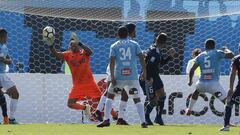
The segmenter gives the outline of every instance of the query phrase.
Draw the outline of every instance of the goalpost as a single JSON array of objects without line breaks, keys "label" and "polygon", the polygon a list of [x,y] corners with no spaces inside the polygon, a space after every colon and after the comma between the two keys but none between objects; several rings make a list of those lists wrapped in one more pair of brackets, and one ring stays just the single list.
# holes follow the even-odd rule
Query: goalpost
[{"label": "goalpost", "polygon": [[[186,117],[181,114],[182,110],[186,108],[187,97],[193,92],[194,87],[187,87],[186,65],[191,56],[191,51],[195,48],[199,48],[204,49],[204,41],[208,38],[215,38],[218,48],[224,45],[237,53],[237,47],[240,40],[240,14],[239,10],[240,2],[236,0],[53,0],[49,1],[43,0],[24,0],[20,1],[14,0],[2,0],[0,3],[0,27],[7,29],[9,38],[7,44],[13,63],[10,67],[10,72],[9,76],[14,80],[20,92],[20,97],[17,116],[20,122],[30,123],[34,122],[81,123],[81,112],[68,109],[66,104],[67,100],[68,91],[71,85],[71,80],[70,76],[63,73],[63,62],[53,57],[44,43],[42,39],[42,29],[48,25],[54,27],[56,34],[55,48],[62,51],[67,50],[71,31],[76,32],[82,42],[94,50],[94,54],[91,58],[91,66],[94,76],[100,87],[103,87],[103,82],[98,82],[106,77],[105,72],[108,61],[109,49],[111,44],[117,40],[116,35],[118,27],[129,22],[137,23],[137,36],[135,40],[139,43],[142,49],[148,48],[154,41],[156,35],[161,32],[165,32],[169,35],[168,46],[161,51],[165,52],[169,47],[174,47],[177,51],[175,58],[166,65],[160,68],[161,73],[168,99],[165,104],[165,114],[163,118],[166,123],[221,123],[223,120],[222,116],[223,106],[219,101],[214,99],[209,95],[203,95],[196,104],[196,111],[201,112],[198,116]],[[126,114],[127,120],[131,123],[136,123],[139,121],[133,112],[133,104],[130,98]],[[228,75],[230,68],[230,61],[223,61],[221,68],[221,75]],[[226,91],[228,86],[228,77],[223,76],[221,81]],[[15,66],[20,63],[22,69],[25,73],[17,74]],[[239,107],[235,108],[234,116],[239,116]],[[91,104],[95,107],[98,104],[94,102]],[[114,107],[118,107],[116,99]],[[142,94],[142,100],[146,99]],[[151,117],[154,118],[154,111]]]}]

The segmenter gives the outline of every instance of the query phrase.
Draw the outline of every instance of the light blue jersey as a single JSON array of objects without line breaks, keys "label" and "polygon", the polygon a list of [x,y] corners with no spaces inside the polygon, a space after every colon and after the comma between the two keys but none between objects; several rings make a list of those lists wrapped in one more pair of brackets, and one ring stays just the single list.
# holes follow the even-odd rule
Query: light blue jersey
[{"label": "light blue jersey", "polygon": [[[0,44],[0,57],[5,57],[5,59],[8,54],[8,49],[6,45],[4,44]],[[0,73],[5,73],[6,69],[6,64],[2,62],[0,62]]]},{"label": "light blue jersey", "polygon": [[200,67],[201,72],[200,79],[198,80],[203,81],[218,81],[219,79],[220,74],[220,70],[221,58],[222,60],[225,56],[224,52],[223,51],[214,49],[215,50],[207,50],[203,52],[196,57],[196,59],[195,63],[199,65]]},{"label": "light blue jersey", "polygon": [[138,80],[138,72],[137,65],[138,55],[142,53],[140,47],[137,42],[128,39],[124,39],[116,42],[111,46],[110,51],[110,57],[113,56],[117,57],[116,58],[115,69],[115,76],[116,80]]}]

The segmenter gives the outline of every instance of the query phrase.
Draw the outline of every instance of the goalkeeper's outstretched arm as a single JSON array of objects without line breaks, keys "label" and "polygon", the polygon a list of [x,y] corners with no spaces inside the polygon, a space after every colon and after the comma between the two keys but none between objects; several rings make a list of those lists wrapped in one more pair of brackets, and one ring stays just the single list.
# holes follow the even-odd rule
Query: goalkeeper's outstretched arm
[{"label": "goalkeeper's outstretched arm", "polygon": [[52,46],[50,46],[50,50],[53,55],[57,58],[60,59],[64,59],[64,54],[61,52],[56,51],[56,49]]},{"label": "goalkeeper's outstretched arm", "polygon": [[51,52],[56,58],[60,59],[64,59],[64,54],[61,52],[56,51],[53,44],[54,44],[54,42],[55,38],[45,38],[44,40],[49,47]]}]

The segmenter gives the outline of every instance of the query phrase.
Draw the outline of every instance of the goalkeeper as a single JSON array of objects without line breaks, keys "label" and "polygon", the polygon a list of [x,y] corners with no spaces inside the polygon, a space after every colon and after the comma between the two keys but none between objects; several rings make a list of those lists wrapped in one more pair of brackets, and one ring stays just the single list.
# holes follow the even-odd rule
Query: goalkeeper
[{"label": "goalkeeper", "polygon": [[156,116],[154,122],[161,125],[165,125],[162,119],[162,115],[164,107],[164,103],[166,98],[166,94],[165,92],[163,83],[159,75],[159,66],[161,66],[165,64],[170,60],[171,60],[174,55],[176,52],[174,48],[172,48],[167,52],[168,56],[164,57],[162,54],[161,49],[165,47],[166,47],[167,35],[164,33],[160,33],[157,37],[155,42],[150,48],[146,50],[145,54],[145,58],[147,74],[147,80],[145,84],[145,82],[140,80],[140,84],[143,90],[145,95],[147,95],[144,106],[145,106],[145,115],[146,123],[149,125],[153,125],[153,124],[150,118],[150,114],[155,106],[156,106],[156,112],[157,110]]},{"label": "goalkeeper", "polygon": [[44,39],[50,47],[50,50],[53,55],[58,58],[66,61],[70,68],[71,73],[72,77],[72,81],[73,85],[68,98],[68,107],[72,109],[81,110],[85,110],[85,114],[90,118],[91,118],[90,105],[88,104],[81,104],[76,101],[78,101],[82,100],[86,97],[89,97],[97,99],[101,97],[101,93],[93,77],[92,73],[90,69],[90,57],[93,53],[91,49],[85,45],[82,44],[78,39],[76,33],[72,33],[71,39],[69,44],[70,50],[68,51],[63,52],[59,52],[55,50],[53,45],[54,41],[54,38],[50,38]]}]

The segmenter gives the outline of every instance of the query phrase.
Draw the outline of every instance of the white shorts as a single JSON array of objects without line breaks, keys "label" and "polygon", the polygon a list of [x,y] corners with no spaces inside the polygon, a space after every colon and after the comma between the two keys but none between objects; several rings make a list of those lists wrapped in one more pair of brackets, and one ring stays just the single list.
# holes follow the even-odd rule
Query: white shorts
[{"label": "white shorts", "polygon": [[7,90],[12,87],[16,85],[15,84],[6,74],[0,74],[0,86],[4,88],[4,90]]},{"label": "white shorts", "polygon": [[[140,88],[139,81],[137,80],[117,80],[117,84],[114,86],[113,87],[111,83],[108,89],[108,92],[115,95],[115,94],[119,94],[115,92],[114,93],[114,88],[118,88],[122,90],[124,89],[127,93],[127,94],[133,98],[140,98],[141,86]],[[137,92],[133,94],[129,94],[129,91],[132,89],[135,88],[137,89]]]},{"label": "white shorts", "polygon": [[224,100],[227,96],[227,94],[223,87],[221,85],[218,81],[214,81],[204,82],[198,81],[196,84],[196,89],[199,91],[197,92],[204,93],[206,92],[211,94],[215,96],[221,100]]},{"label": "white shorts", "polygon": [[109,75],[108,74],[105,80],[105,82],[111,82],[111,76]]}]

